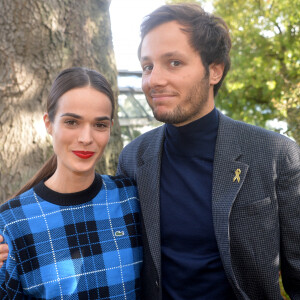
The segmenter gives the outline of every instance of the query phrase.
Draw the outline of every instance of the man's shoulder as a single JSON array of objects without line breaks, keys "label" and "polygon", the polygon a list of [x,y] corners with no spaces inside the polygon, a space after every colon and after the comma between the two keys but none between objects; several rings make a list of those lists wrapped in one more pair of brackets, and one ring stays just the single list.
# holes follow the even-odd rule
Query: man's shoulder
[{"label": "man's shoulder", "polygon": [[247,123],[240,121],[235,120],[220,113],[220,123],[219,134],[227,135],[231,135],[233,134],[237,136],[241,141],[248,142],[256,142],[254,143],[260,142],[264,143],[287,144],[291,145],[296,143],[291,139],[277,132]]},{"label": "man's shoulder", "polygon": [[138,137],[130,143],[124,147],[119,157],[119,162],[117,172],[117,174],[124,174],[135,179],[136,179],[136,171],[139,166],[143,165],[144,159],[148,159],[149,156],[157,158],[160,155],[162,148],[164,133],[164,125],[159,127],[145,133]]}]

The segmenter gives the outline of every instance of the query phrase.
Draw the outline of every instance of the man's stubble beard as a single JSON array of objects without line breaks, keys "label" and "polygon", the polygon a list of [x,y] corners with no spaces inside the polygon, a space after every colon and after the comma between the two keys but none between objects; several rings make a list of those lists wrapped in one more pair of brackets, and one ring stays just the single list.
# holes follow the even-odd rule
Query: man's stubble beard
[{"label": "man's stubble beard", "polygon": [[[184,123],[189,123],[189,121],[194,119],[205,106],[207,104],[209,96],[209,75],[207,74],[196,84],[195,84],[190,92],[186,97],[183,102],[179,103],[172,111],[163,113],[158,113],[153,106],[151,108],[153,112],[154,117],[159,121],[169,124],[173,124],[174,125]],[[191,103],[192,101],[192,105],[188,106],[188,109],[182,107],[181,103]]]}]

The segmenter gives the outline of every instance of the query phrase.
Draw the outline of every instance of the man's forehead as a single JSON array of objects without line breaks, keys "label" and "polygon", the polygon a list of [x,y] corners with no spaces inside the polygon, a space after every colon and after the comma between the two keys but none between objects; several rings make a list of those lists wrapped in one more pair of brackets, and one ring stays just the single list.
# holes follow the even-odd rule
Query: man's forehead
[{"label": "man's forehead", "polygon": [[[156,25],[154,26],[150,29],[143,35],[140,43],[138,49],[138,56],[140,60],[141,58],[141,54],[144,43],[148,41],[151,37],[151,45],[153,42],[153,36],[155,40],[160,40],[161,38],[162,42],[167,39],[172,40],[170,39],[176,40],[178,34],[187,34],[187,26],[186,26],[179,22],[175,20],[171,20]],[[173,33],[172,35],[170,34]]]}]

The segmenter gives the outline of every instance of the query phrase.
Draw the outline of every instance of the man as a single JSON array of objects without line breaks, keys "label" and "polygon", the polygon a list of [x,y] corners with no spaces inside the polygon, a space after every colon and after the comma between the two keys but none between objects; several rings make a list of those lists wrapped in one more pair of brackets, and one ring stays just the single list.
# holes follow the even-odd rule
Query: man
[{"label": "man", "polygon": [[134,178],[138,185],[143,221],[144,265],[142,281],[144,299],[281,299],[279,285],[279,269],[281,269],[285,289],[293,299],[300,299],[300,148],[292,141],[278,134],[233,120],[221,114],[214,106],[214,99],[230,66],[229,52],[231,44],[227,26],[222,19],[207,14],[196,4],[163,5],[148,16],[141,26],[141,41],[138,54],[143,71],[142,87],[155,117],[166,124],[141,136],[125,147],[120,156],[118,172]]},{"label": "man", "polygon": [[137,180],[142,211],[143,229],[144,263],[142,278],[143,300],[196,299],[281,299],[279,287],[279,269],[281,269],[285,287],[292,299],[300,299],[300,149],[294,142],[278,134],[232,120],[224,116],[215,108],[214,99],[230,66],[229,52],[231,44],[227,26],[222,19],[207,14],[197,5],[187,4],[163,5],[147,17],[143,23],[139,56],[143,70],[143,90],[156,118],[166,124],[141,136],[124,148],[120,156],[118,171]]}]

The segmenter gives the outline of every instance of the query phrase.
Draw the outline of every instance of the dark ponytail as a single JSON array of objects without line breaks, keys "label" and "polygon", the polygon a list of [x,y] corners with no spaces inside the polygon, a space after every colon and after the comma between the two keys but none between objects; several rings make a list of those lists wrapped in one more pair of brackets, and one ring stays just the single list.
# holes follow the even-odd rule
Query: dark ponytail
[{"label": "dark ponytail", "polygon": [[57,158],[55,154],[53,154],[37,172],[18,192],[13,195],[13,198],[21,194],[30,189],[38,183],[45,178],[47,178],[53,175],[57,167]]}]

